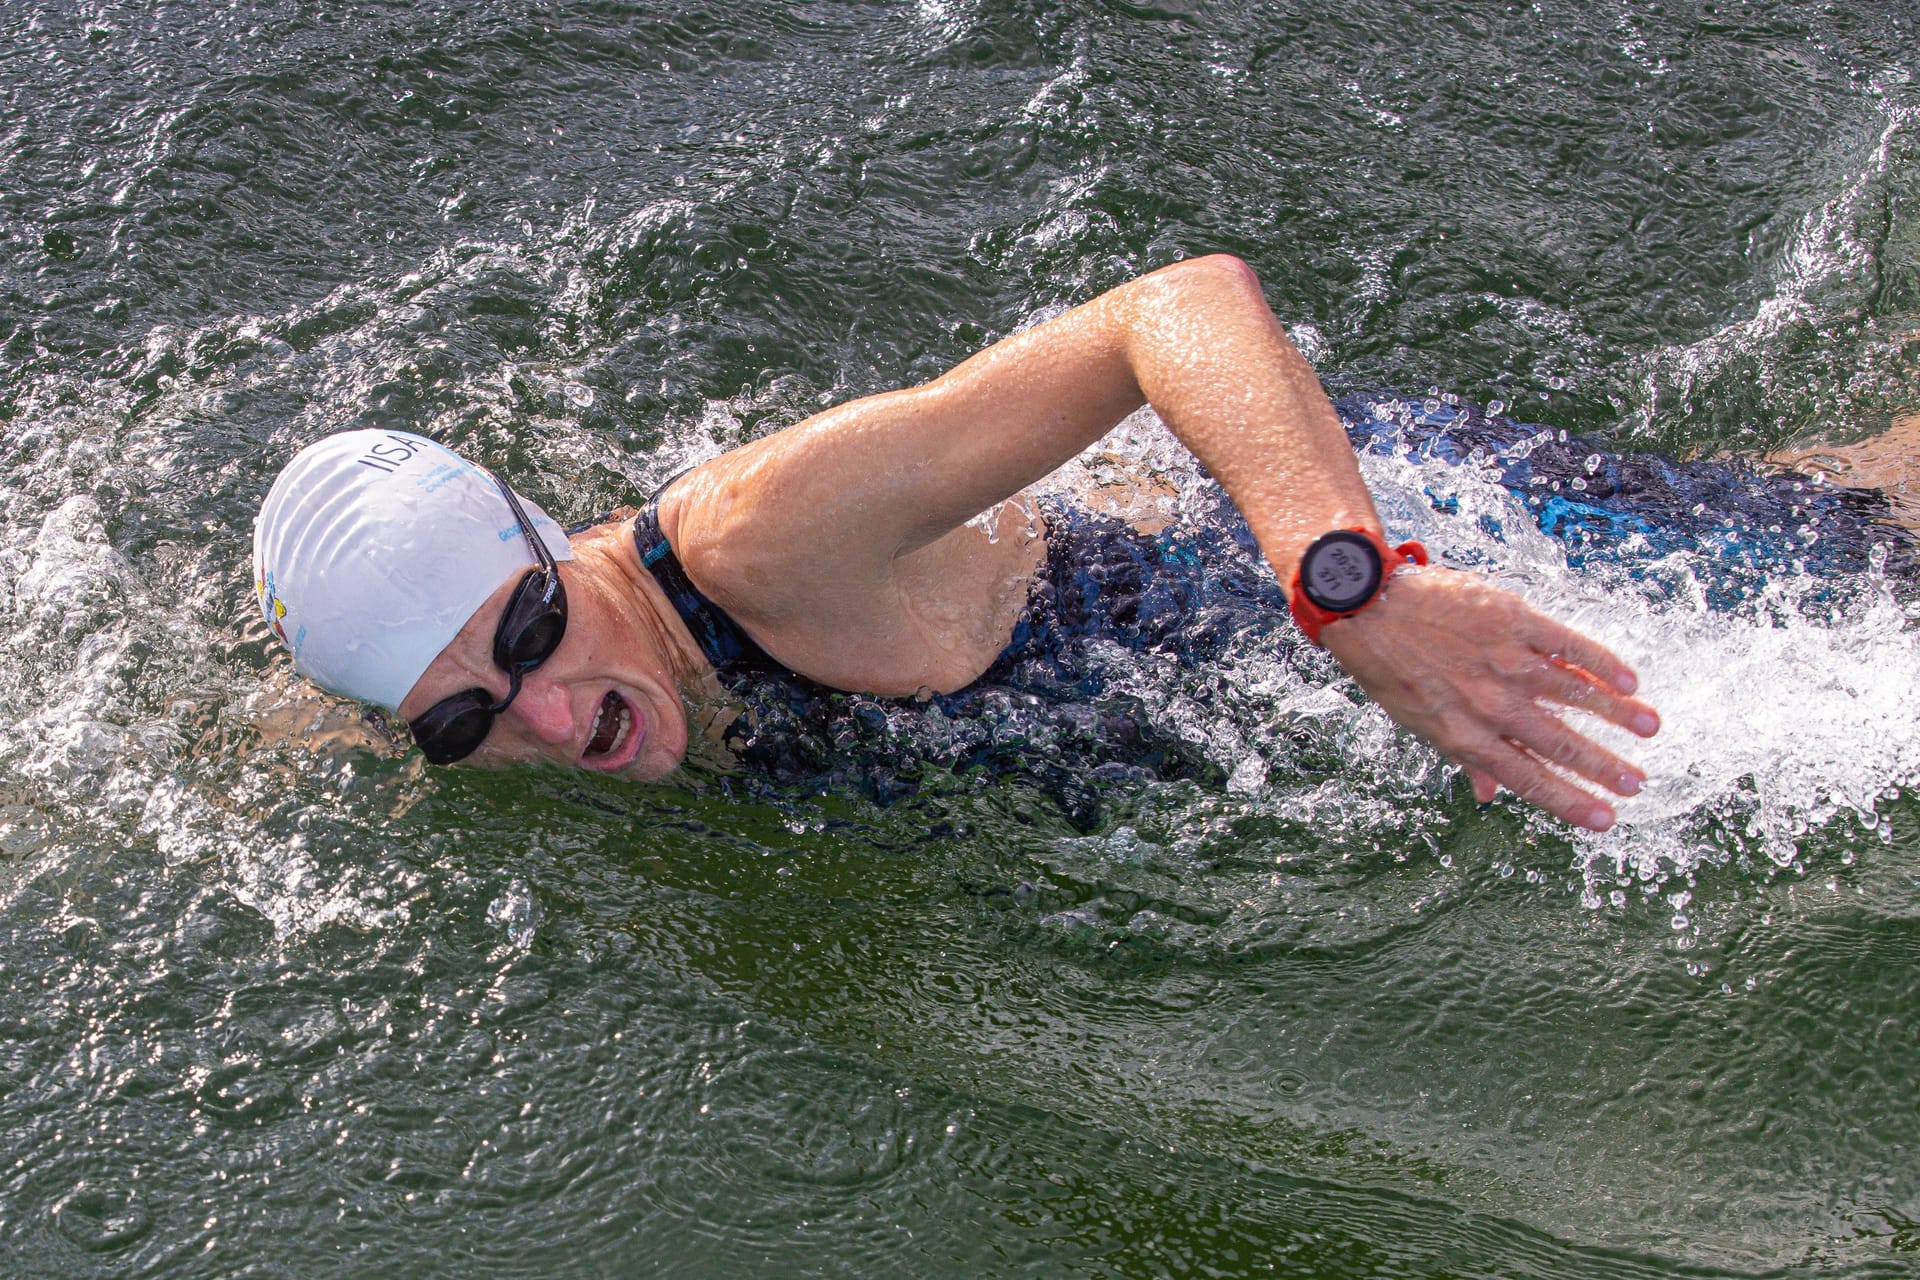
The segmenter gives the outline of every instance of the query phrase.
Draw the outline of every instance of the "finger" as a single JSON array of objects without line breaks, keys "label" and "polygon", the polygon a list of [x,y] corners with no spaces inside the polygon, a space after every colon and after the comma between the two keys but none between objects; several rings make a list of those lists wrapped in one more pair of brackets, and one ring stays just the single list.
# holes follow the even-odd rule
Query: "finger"
[{"label": "finger", "polygon": [[1533,755],[1623,796],[1636,795],[1646,783],[1644,770],[1570,727],[1556,717],[1531,706],[1507,717],[1504,727],[1507,739]]},{"label": "finger", "polygon": [[1567,822],[1597,832],[1604,832],[1612,826],[1615,816],[1611,806],[1568,782],[1522,748],[1510,742],[1503,742],[1489,752],[1482,764],[1505,786],[1521,799]]},{"label": "finger", "polygon": [[1481,804],[1489,804],[1496,798],[1499,784],[1491,773],[1467,765],[1466,770],[1476,801]]},{"label": "finger", "polygon": [[1630,667],[1603,645],[1579,632],[1534,612],[1531,624],[1520,637],[1535,649],[1562,664],[1589,672],[1601,682],[1622,694],[1631,695],[1639,688],[1637,676]]},{"label": "finger", "polygon": [[1643,737],[1652,737],[1661,725],[1658,714],[1648,703],[1625,695],[1587,671],[1570,665],[1562,659],[1547,658],[1524,675],[1520,683],[1530,697],[1549,700],[1587,711]]}]

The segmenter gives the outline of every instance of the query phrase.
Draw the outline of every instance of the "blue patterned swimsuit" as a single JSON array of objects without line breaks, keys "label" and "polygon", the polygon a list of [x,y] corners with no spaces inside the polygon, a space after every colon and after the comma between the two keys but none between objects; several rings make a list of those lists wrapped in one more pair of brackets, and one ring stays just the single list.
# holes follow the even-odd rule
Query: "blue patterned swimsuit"
[{"label": "blue patterned swimsuit", "polygon": [[1010,642],[980,679],[959,692],[920,699],[888,699],[833,690],[786,670],[690,581],[660,531],[654,501],[633,522],[641,557],[715,669],[730,702],[743,708],[726,737],[745,778],[812,790],[855,788],[882,802],[910,794],[927,768],[1029,778],[1051,795],[1082,825],[1093,822],[1095,784],[1117,778],[1214,776],[1219,772],[1190,742],[1152,732],[1135,699],[1109,690],[1105,664],[1090,659],[1091,641],[1174,654],[1182,663],[1199,664],[1224,652],[1242,628],[1288,626],[1281,589],[1261,569],[1248,534],[1242,548],[1227,527],[1204,530],[1196,537],[1145,537],[1122,522],[1062,503],[1043,502],[1048,552]]}]

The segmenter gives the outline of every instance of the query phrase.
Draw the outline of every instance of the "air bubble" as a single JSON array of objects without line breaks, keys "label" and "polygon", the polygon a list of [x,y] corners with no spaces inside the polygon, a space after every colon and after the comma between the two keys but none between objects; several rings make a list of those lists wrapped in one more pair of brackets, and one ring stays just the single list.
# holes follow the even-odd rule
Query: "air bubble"
[{"label": "air bubble", "polygon": [[504,926],[510,944],[521,950],[527,949],[532,943],[540,914],[538,903],[526,884],[516,877],[503,893],[487,907],[487,918],[495,924]]}]

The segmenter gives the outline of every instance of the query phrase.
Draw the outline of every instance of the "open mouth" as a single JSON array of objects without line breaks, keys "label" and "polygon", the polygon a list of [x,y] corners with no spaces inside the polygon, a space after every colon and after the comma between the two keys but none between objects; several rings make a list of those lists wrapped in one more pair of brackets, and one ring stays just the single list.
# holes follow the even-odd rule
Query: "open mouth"
[{"label": "open mouth", "polygon": [[617,692],[610,690],[599,703],[584,753],[584,758],[610,757],[626,744],[632,732],[635,712]]}]

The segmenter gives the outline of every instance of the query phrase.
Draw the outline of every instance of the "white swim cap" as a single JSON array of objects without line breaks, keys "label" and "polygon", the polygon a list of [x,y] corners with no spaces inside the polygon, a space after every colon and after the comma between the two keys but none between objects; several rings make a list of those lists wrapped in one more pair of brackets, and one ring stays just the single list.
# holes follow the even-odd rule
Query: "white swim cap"
[{"label": "white swim cap", "polygon": [[[255,589],[269,625],[292,651],[297,672],[332,691],[395,710],[418,678],[496,589],[535,562],[516,519],[492,476],[445,447],[416,434],[359,429],[325,438],[301,451],[278,476],[254,524]],[[529,517],[556,561],[572,558],[564,530],[535,504],[521,498]]]}]

